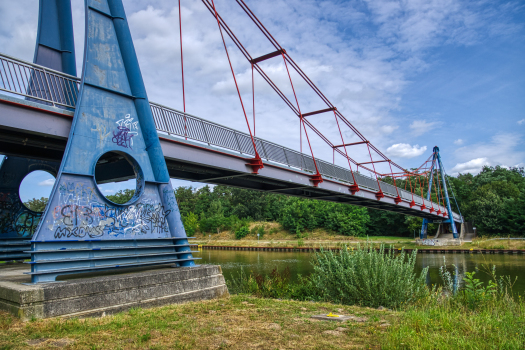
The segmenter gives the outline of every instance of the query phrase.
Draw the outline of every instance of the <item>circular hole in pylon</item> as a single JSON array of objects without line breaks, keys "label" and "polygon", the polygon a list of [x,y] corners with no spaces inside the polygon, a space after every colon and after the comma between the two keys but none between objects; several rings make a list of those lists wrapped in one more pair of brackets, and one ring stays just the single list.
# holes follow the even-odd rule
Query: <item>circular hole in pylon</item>
[{"label": "circular hole in pylon", "polygon": [[140,168],[134,159],[125,153],[115,152],[107,152],[100,157],[97,162],[95,168],[95,181],[100,192],[106,199],[115,204],[123,205],[133,203],[140,195],[136,188],[142,188],[141,184],[142,178],[140,174]]},{"label": "circular hole in pylon", "polygon": [[40,213],[44,211],[49,199],[55,180],[55,176],[47,171],[41,170],[35,170],[26,175],[20,184],[19,189],[19,197],[25,208],[26,208],[34,212]]}]

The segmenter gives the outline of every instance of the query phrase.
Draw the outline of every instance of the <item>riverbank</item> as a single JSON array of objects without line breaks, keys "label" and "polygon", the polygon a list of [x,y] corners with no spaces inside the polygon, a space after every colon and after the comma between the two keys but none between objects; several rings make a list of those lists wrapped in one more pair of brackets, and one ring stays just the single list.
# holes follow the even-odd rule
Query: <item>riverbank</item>
[{"label": "riverbank", "polygon": [[[345,249],[340,247],[322,246],[322,247],[286,246],[240,246],[218,245],[209,245],[199,244],[198,249],[223,250],[254,251],[292,252],[313,252],[320,251],[323,249],[336,250]],[[416,248],[392,248],[393,250],[398,251],[404,249],[405,252],[410,253],[415,249],[420,253],[424,254],[427,253],[431,254],[446,253],[471,254],[525,254],[525,249],[520,250],[516,249],[460,249],[456,246],[442,247],[432,247],[420,246]],[[390,251],[390,248],[386,248],[385,251]]]},{"label": "riverbank", "polygon": [[[405,311],[394,311],[332,304],[258,298],[240,295],[235,295],[230,298],[148,309],[135,309],[112,316],[87,319],[48,319],[23,323],[8,314],[0,312],[0,349],[13,349],[62,347],[68,349],[299,349],[421,349],[494,348],[521,349],[525,341],[523,310],[465,312],[437,305],[423,308],[414,307]],[[355,316],[353,320],[344,323],[313,320],[310,316],[331,313]]]},{"label": "riverbank", "polygon": [[319,250],[321,247],[325,249],[340,249],[346,246],[350,247],[364,244],[368,241],[373,247],[378,248],[382,245],[393,248],[397,250],[403,249],[410,251],[417,249],[424,254],[427,250],[431,253],[442,252],[458,253],[507,254],[525,254],[525,241],[504,239],[505,240],[479,239],[475,239],[471,242],[465,242],[460,246],[455,245],[445,246],[426,246],[418,245],[412,238],[384,237],[356,238],[336,240],[310,239],[267,239],[267,236],[260,240],[252,239],[245,239],[239,240],[223,238],[223,239],[218,238],[204,239],[201,237],[196,237],[197,239],[191,242],[199,245],[199,247],[206,249],[252,250],[267,251],[310,251]]},{"label": "riverbank", "polygon": [[[211,234],[195,233],[195,240],[191,242],[206,247],[225,247],[254,248],[259,247],[262,251],[266,248],[302,248],[312,248],[317,249],[321,247],[328,249],[339,249],[346,245],[350,246],[370,242],[377,248],[382,244],[388,247],[391,246],[396,249],[404,248],[406,250],[416,249],[420,250],[432,250],[445,251],[464,250],[469,251],[473,250],[488,254],[492,251],[512,253],[516,251],[525,255],[525,240],[513,239],[476,238],[469,242],[465,242],[460,246],[455,245],[447,246],[418,246],[414,237],[379,236],[357,237],[338,235],[321,229],[317,229],[303,234],[301,238],[282,229],[280,224],[273,222],[254,222],[249,225],[250,234],[241,239],[236,239],[233,232],[227,231]],[[262,233],[257,238],[257,233]]]}]

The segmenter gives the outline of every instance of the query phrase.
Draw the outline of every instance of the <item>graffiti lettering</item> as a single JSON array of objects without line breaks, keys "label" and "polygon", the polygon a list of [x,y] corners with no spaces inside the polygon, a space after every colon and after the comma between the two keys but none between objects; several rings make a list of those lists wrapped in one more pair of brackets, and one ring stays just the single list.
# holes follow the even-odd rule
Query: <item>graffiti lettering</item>
[{"label": "graffiti lettering", "polygon": [[112,142],[116,144],[125,148],[132,148],[133,144],[133,137],[139,134],[135,131],[132,130],[138,130],[138,121],[133,122],[133,118],[130,117],[130,114],[127,114],[124,119],[122,119],[116,122],[118,126],[117,131],[113,131],[113,135]]},{"label": "graffiti lettering", "polygon": [[165,233],[169,232],[167,217],[171,212],[171,210],[165,210],[161,204],[152,205],[143,203],[123,208],[104,205],[97,202],[89,206],[69,205],[57,206],[53,210],[57,225],[55,229],[55,238],[74,237],[81,238],[87,236],[91,238],[100,237],[106,234],[111,236],[128,235],[142,235],[152,233]]},{"label": "graffiti lettering", "polygon": [[2,192],[0,195],[0,235],[9,235],[13,233],[21,237],[31,237],[35,231],[41,217],[41,213],[38,213],[27,210],[20,201],[16,193],[6,192],[7,193]]}]

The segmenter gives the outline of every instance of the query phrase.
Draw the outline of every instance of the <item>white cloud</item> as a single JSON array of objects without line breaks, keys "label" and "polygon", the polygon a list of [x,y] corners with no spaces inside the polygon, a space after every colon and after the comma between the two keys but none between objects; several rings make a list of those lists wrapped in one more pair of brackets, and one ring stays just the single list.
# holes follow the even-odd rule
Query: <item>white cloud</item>
[{"label": "white cloud", "polygon": [[456,156],[459,161],[452,170],[452,176],[460,172],[478,172],[483,165],[511,167],[524,163],[525,157],[525,153],[523,145],[523,136],[519,134],[509,133],[499,133],[494,136],[488,141],[461,147],[455,150]]},{"label": "white cloud", "polygon": [[55,182],[55,179],[47,179],[38,183],[38,186],[53,186]]},{"label": "white cloud", "polygon": [[414,120],[410,125],[410,129],[412,129],[412,132],[413,136],[419,136],[439,126],[440,122],[428,122],[425,120]]},{"label": "white cloud", "polygon": [[[412,139],[440,126],[440,122],[417,120],[410,125],[410,135],[399,131],[407,128],[391,113],[399,108],[405,87],[410,84],[414,74],[435,64],[427,48],[472,43],[498,26],[500,32],[513,29],[502,25],[507,12],[513,12],[511,3],[506,10],[501,6],[475,2],[451,0],[406,1],[399,0],[349,1],[280,0],[262,1],[249,0],[248,4],[269,30],[322,91],[360,132],[381,150],[387,148],[401,157],[410,158],[426,152],[426,147],[410,146]],[[243,131],[247,129],[216,22],[201,2],[184,2],[182,16],[187,112]],[[178,9],[172,0],[125,0],[125,7],[149,99],[182,110],[182,102],[178,24]],[[257,136],[298,150],[299,136],[297,118],[257,74],[255,78]],[[37,7],[32,0],[0,1],[0,46],[1,52],[28,60],[32,60],[37,22]],[[255,28],[235,2],[217,1],[217,9],[254,58],[275,50]],[[226,37],[227,44],[248,116],[251,117],[251,67]],[[295,106],[295,101],[282,60],[276,57],[261,64],[270,76]],[[327,108],[292,74],[302,113]],[[83,40],[83,1],[72,1],[78,67],[82,60]],[[332,116],[327,113],[310,117],[316,127],[338,145],[341,141]],[[332,150],[309,132],[316,157],[327,160],[332,159]],[[348,127],[343,133],[346,142],[358,141]],[[360,153],[352,156],[359,160]]]},{"label": "white cloud", "polygon": [[462,145],[464,142],[464,140],[460,139],[458,139],[454,141],[454,144],[458,145]]},{"label": "white cloud", "polygon": [[387,154],[394,157],[407,158],[411,158],[419,156],[423,154],[427,150],[427,146],[423,146],[421,147],[418,145],[411,146],[411,145],[404,143],[398,143],[400,144],[395,144],[391,146],[387,149]]},{"label": "white cloud", "polygon": [[520,125],[521,125],[525,123],[525,119],[521,119],[523,120],[520,120],[516,123]]},{"label": "white cloud", "polygon": [[491,164],[490,163],[486,157],[482,157],[484,158],[479,158],[473,159],[463,163],[459,163],[454,166],[451,170],[453,174],[457,175],[459,173],[467,173],[476,174],[480,172],[483,167],[483,166],[487,166]]}]

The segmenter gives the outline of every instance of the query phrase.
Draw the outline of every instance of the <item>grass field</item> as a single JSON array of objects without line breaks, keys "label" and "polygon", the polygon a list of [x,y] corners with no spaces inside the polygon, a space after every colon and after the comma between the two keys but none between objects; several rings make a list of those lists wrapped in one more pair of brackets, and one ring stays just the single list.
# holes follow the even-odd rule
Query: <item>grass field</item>
[{"label": "grass field", "polygon": [[[0,313],[0,349],[51,348],[78,349],[328,349],[379,348],[381,336],[398,317],[396,312],[330,304],[264,299],[242,296],[232,296],[231,298],[169,306],[151,309],[135,309],[128,312],[96,319],[55,319],[41,320],[23,323],[5,313]],[[330,312],[357,316],[357,321],[344,324],[337,322],[311,320],[310,315],[330,313]]]},{"label": "grass field", "polygon": [[[33,321],[23,323],[8,314],[0,312],[0,349],[44,349],[51,348],[74,349],[305,349],[523,349],[525,345],[525,318],[523,314],[523,304],[512,310],[485,309],[473,312],[467,310],[436,305],[410,308],[405,311],[392,311],[331,304],[268,299],[237,295],[229,298],[149,309],[134,309],[128,312],[101,318],[79,319],[53,319]],[[312,320],[310,316],[330,312],[355,316],[355,320],[345,323]]]}]

